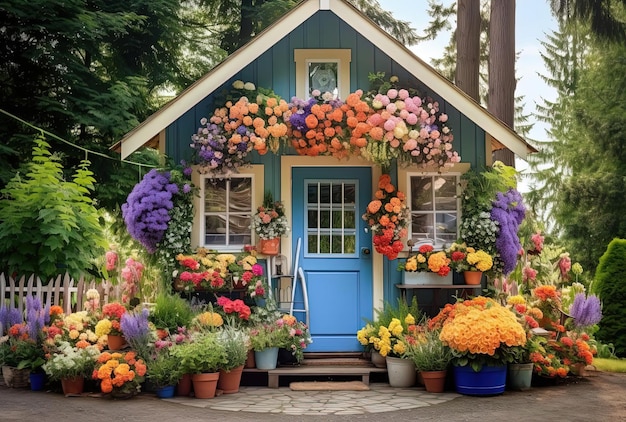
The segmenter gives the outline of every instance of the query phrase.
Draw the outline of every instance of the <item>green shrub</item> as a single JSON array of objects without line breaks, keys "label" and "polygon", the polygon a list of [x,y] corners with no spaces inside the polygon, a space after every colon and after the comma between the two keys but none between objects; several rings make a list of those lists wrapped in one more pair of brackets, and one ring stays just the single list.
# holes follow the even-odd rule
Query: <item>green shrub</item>
[{"label": "green shrub", "polygon": [[626,239],[616,239],[610,242],[605,253],[601,256],[596,272],[594,281],[591,286],[591,293],[595,293],[601,299],[603,317],[599,324],[599,329],[596,335],[597,339],[604,343],[612,343],[615,347],[615,354],[620,357],[626,357],[626,308],[624,304],[626,300]]},{"label": "green shrub", "polygon": [[185,327],[189,325],[194,315],[194,313],[189,303],[184,299],[179,296],[166,293],[162,293],[157,296],[155,304],[149,315],[149,320],[154,324],[156,328],[162,329],[166,329],[171,333],[176,332],[178,327]]}]

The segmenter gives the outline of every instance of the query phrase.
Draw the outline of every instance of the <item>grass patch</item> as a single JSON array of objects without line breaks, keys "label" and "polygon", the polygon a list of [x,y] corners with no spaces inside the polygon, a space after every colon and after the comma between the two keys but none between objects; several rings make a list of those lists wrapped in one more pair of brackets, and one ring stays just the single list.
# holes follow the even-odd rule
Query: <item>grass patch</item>
[{"label": "grass patch", "polygon": [[594,358],[593,362],[593,366],[595,366],[597,370],[608,372],[613,372],[626,373],[626,359],[620,359],[598,358]]}]

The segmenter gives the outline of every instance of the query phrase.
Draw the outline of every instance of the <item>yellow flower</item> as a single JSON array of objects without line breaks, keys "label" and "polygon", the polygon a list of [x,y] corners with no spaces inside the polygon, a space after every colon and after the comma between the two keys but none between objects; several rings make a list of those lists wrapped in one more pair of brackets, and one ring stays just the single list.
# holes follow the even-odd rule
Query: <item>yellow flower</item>
[{"label": "yellow flower", "polygon": [[403,328],[401,323],[399,319],[397,318],[393,318],[389,325],[388,330],[393,336],[398,337],[403,332]]},{"label": "yellow flower", "polygon": [[513,296],[509,296],[507,299],[507,304],[510,305],[514,305],[525,304],[526,302],[525,298],[521,295],[517,295]]},{"label": "yellow flower", "polygon": [[399,341],[393,346],[393,350],[395,354],[399,355],[403,355],[406,351],[406,346],[403,341]]},{"label": "yellow flower", "polygon": [[411,257],[407,259],[407,260],[404,267],[406,271],[416,271],[417,269],[417,262],[416,257]]},{"label": "yellow flower", "polygon": [[95,327],[95,332],[98,337],[100,337],[109,334],[111,330],[112,324],[110,320],[106,319],[99,320]]},{"label": "yellow flower", "polygon": [[414,316],[409,313],[405,318],[404,322],[408,325],[412,325],[415,324],[415,320]]},{"label": "yellow flower", "polygon": [[491,256],[485,252],[481,250],[473,253],[468,253],[466,259],[469,265],[476,267],[480,271],[485,272],[492,268],[493,264],[493,261]]}]

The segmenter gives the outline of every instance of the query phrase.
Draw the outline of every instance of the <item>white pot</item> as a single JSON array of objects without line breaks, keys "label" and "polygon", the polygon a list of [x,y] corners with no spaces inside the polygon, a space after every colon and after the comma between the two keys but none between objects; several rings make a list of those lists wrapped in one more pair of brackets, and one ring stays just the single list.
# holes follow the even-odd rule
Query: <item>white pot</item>
[{"label": "white pot", "polygon": [[441,276],[435,273],[431,272],[411,272],[403,271],[403,284],[408,285],[452,285],[453,281],[453,272],[451,271],[445,276]]}]

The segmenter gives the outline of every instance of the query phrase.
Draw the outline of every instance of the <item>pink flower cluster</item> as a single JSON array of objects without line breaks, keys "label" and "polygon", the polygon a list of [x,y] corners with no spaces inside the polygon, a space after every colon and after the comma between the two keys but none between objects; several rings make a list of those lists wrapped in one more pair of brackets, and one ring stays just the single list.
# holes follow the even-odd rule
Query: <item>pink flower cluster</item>
[{"label": "pink flower cluster", "polygon": [[241,299],[232,300],[224,296],[220,296],[217,300],[217,305],[223,308],[224,313],[229,314],[237,314],[240,319],[247,321],[251,315],[251,311],[250,307],[246,305]]},{"label": "pink flower cluster", "polygon": [[376,112],[368,117],[367,122],[371,127],[367,136],[369,142],[380,142],[379,146],[387,149],[387,153],[377,154],[383,163],[392,157],[396,157],[405,164],[415,163],[428,165],[435,164],[442,166],[448,163],[455,163],[460,162],[460,157],[452,147],[453,136],[450,130],[445,124],[448,119],[447,115],[439,112],[439,103],[430,99],[423,99],[417,96],[411,97],[406,89],[392,89],[388,90],[386,94],[377,94],[371,99],[372,109]]},{"label": "pink flower cluster", "polygon": [[132,258],[128,258],[123,269],[122,268],[121,274],[123,281],[121,285],[122,291],[122,302],[127,303],[137,294],[141,278],[144,270],[144,266],[141,262],[137,261]]}]

